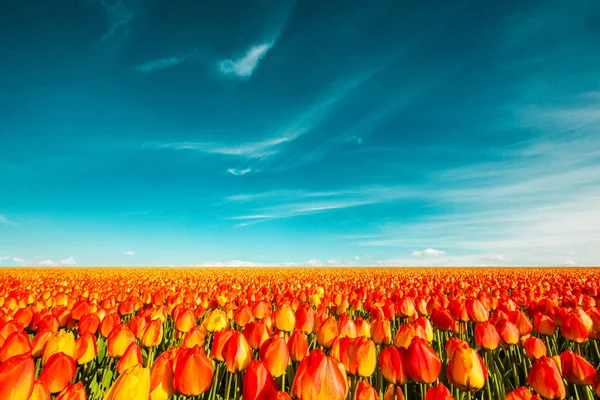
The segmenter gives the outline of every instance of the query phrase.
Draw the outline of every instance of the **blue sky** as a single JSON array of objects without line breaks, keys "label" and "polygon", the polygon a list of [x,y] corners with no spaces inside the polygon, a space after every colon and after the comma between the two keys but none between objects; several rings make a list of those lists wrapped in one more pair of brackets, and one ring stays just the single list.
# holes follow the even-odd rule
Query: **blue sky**
[{"label": "blue sky", "polygon": [[500,265],[598,265],[600,261],[600,3],[594,0],[412,2],[380,0],[369,5],[359,1],[234,1],[83,0],[55,2],[10,2],[0,16],[0,46],[3,50],[0,89],[0,265]]}]

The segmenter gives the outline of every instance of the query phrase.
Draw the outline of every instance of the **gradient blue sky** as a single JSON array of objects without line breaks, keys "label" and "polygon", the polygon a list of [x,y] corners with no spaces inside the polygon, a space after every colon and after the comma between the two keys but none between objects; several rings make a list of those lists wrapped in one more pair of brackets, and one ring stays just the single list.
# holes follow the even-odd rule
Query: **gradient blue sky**
[{"label": "gradient blue sky", "polygon": [[16,1],[5,4],[0,15],[1,76],[0,83],[0,256],[1,265],[227,265],[231,264],[364,265],[598,265],[600,260],[600,2],[595,0],[483,1],[318,1],[68,0],[62,1]]}]

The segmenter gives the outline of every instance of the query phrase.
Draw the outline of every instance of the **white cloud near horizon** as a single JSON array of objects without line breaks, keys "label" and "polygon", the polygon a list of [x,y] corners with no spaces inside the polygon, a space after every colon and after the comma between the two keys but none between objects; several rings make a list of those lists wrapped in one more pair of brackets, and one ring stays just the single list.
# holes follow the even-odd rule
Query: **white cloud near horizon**
[{"label": "white cloud near horizon", "polygon": [[249,49],[246,52],[241,58],[235,59],[228,59],[220,61],[218,65],[220,72],[225,75],[232,75],[243,78],[249,78],[254,73],[260,62],[266,55],[275,43],[271,42],[269,43],[263,43],[254,45]]},{"label": "white cloud near horizon", "polygon": [[55,264],[57,263],[50,259],[45,259],[47,260],[43,260],[39,262],[38,261],[38,265],[49,265],[47,266],[53,265],[57,265]]},{"label": "white cloud near horizon", "polygon": [[74,257],[71,256],[64,259],[59,262],[61,265],[73,265],[77,264],[77,263]]},{"label": "white cloud near horizon", "polygon": [[416,251],[412,252],[413,257],[436,256],[440,256],[445,254],[445,252],[444,251],[431,248],[428,248],[422,251]]},{"label": "white cloud near horizon", "polygon": [[134,251],[130,250],[126,251],[125,251],[121,254],[128,256],[135,256],[136,253]]}]

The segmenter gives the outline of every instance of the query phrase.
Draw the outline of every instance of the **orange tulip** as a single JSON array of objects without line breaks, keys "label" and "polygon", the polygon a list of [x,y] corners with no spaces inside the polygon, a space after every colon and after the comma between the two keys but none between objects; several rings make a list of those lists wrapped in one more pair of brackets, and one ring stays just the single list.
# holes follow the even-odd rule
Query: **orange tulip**
[{"label": "orange tulip", "polygon": [[116,366],[117,372],[121,374],[130,368],[139,365],[143,365],[141,350],[140,346],[136,342],[131,343],[123,355],[119,360]]},{"label": "orange tulip", "polygon": [[504,400],[531,400],[534,396],[528,388],[524,387],[520,387],[512,391],[507,394]]},{"label": "orange tulip", "polygon": [[[223,348],[223,357],[224,357],[227,370],[231,373],[241,372],[245,370],[252,360],[252,350],[242,333],[235,330]],[[288,350],[286,346],[284,350]]]},{"label": "orange tulip", "polygon": [[103,400],[148,400],[149,396],[150,378],[150,370],[138,365],[126,371],[120,375],[106,393]]},{"label": "orange tulip", "polygon": [[374,387],[369,384],[368,382],[363,380],[357,385],[356,390],[356,400],[378,400],[380,399],[378,394]]},{"label": "orange tulip", "polygon": [[125,352],[131,343],[137,342],[133,333],[131,332],[126,324],[120,324],[114,328],[110,334],[107,339],[107,351],[110,356],[114,358],[120,358]]},{"label": "orange tulip", "polygon": [[288,332],[292,332],[294,330],[296,323],[295,314],[288,302],[279,305],[274,314],[275,324],[277,328],[282,331]]},{"label": "orange tulip", "polygon": [[325,355],[321,350],[317,349],[312,351],[300,364],[294,378],[291,390],[292,396],[300,400],[319,400],[323,399],[332,400],[344,400],[348,392],[348,383],[344,368],[332,358]]},{"label": "orange tulip", "polygon": [[444,348],[447,358],[450,360],[456,351],[457,349],[462,348],[470,348],[469,347],[468,343],[456,337],[452,337],[445,343]]},{"label": "orange tulip", "polygon": [[276,378],[282,375],[286,371],[289,361],[289,351],[284,339],[283,338],[274,336],[263,343],[260,349],[260,358],[266,365],[272,376]]},{"label": "orange tulip", "polygon": [[38,379],[34,381],[34,385],[33,390],[29,398],[29,400],[49,400],[51,399],[51,395],[48,386],[44,381]]},{"label": "orange tulip", "polygon": [[266,325],[261,321],[256,322],[252,322],[247,324],[244,328],[243,334],[250,345],[253,349],[259,349],[262,344],[270,337],[269,331]]},{"label": "orange tulip", "polygon": [[589,363],[586,359],[575,353],[569,350],[567,350],[560,354],[561,368],[562,375],[568,382],[579,385],[592,385],[596,377],[596,371],[594,366]]},{"label": "orange tulip", "polygon": [[519,343],[520,334],[518,328],[511,322],[505,319],[503,319],[498,323],[496,327],[500,336],[505,343],[510,345]]},{"label": "orange tulip", "polygon": [[522,343],[528,357],[530,358],[537,359],[543,356],[547,356],[547,350],[545,344],[539,338],[531,336],[522,341]]},{"label": "orange tulip", "polygon": [[55,353],[49,358],[40,375],[39,379],[47,383],[50,393],[57,393],[66,388],[66,387],[76,374],[76,367],[75,362],[72,357],[63,353]]},{"label": "orange tulip", "polygon": [[229,326],[229,321],[226,314],[223,310],[217,309],[211,310],[211,312],[202,323],[205,329],[209,332],[214,332],[223,330]]},{"label": "orange tulip", "polygon": [[489,322],[480,322],[475,325],[474,333],[476,346],[482,348],[489,350],[494,350],[498,348],[500,344],[501,339],[495,326]]},{"label": "orange tulip", "polygon": [[28,335],[24,331],[19,331],[11,334],[7,337],[2,346],[0,352],[0,363],[4,362],[10,358],[17,355],[25,354],[29,355],[31,351],[31,348]]},{"label": "orange tulip", "polygon": [[552,319],[546,315],[539,313],[537,313],[534,318],[534,325],[535,329],[540,335],[549,336],[554,335],[557,326]]},{"label": "orange tulip", "polygon": [[436,387],[433,387],[428,390],[425,397],[425,400],[455,400],[448,389],[440,382]]},{"label": "orange tulip", "polygon": [[5,400],[28,400],[34,389],[35,369],[35,363],[33,358],[27,354],[23,354],[12,357],[0,364],[0,399]]},{"label": "orange tulip", "polygon": [[352,340],[348,345],[347,350],[349,366],[349,373],[363,377],[368,377],[373,374],[377,365],[377,356],[375,344],[370,338],[361,337]]},{"label": "orange tulip", "polygon": [[248,367],[243,377],[243,385],[242,400],[271,400],[277,396],[277,386],[265,363],[257,360],[253,360]]},{"label": "orange tulip", "polygon": [[320,345],[326,348],[331,347],[335,339],[339,334],[337,322],[334,317],[329,317],[318,327],[317,332],[317,340]]},{"label": "orange tulip", "polygon": [[205,342],[207,332],[200,327],[193,327],[184,335],[183,340],[183,347],[191,348],[197,345],[203,346]]},{"label": "orange tulip", "polygon": [[390,321],[382,319],[377,319],[372,322],[370,331],[371,337],[376,344],[382,344],[387,345],[391,343],[391,330]]},{"label": "orange tulip", "polygon": [[484,387],[487,376],[487,370],[483,361],[479,355],[474,349],[468,348],[457,348],[451,358],[446,370],[446,375],[452,384],[461,390],[474,392]]},{"label": "orange tulip", "polygon": [[384,400],[405,400],[402,389],[400,386],[396,386],[392,384],[390,384],[386,390],[384,394]]},{"label": "orange tulip", "polygon": [[465,305],[466,311],[471,321],[479,322],[483,322],[489,320],[489,309],[488,311],[478,298],[470,298],[466,300]]},{"label": "orange tulip", "polygon": [[403,356],[405,352],[404,348],[398,349],[392,345],[382,350],[379,356],[379,363],[383,375],[388,382],[399,385],[403,385],[408,381],[408,377],[405,372],[403,365]]},{"label": "orange tulip", "polygon": [[210,387],[213,376],[213,366],[202,347],[196,346],[190,349],[183,348],[178,355],[175,363],[175,367],[173,383],[176,392],[188,396],[196,396],[204,392]]},{"label": "orange tulip", "polygon": [[78,327],[78,331],[80,335],[85,334],[83,333],[89,332],[95,334],[98,329],[101,322],[99,317],[93,314],[86,314],[79,322]]},{"label": "orange tulip", "polygon": [[296,325],[296,329],[300,330],[306,334],[310,334],[314,331],[315,321],[315,316],[314,309],[309,305],[302,305],[295,311]]},{"label": "orange tulip", "polygon": [[163,325],[161,320],[157,318],[152,320],[143,328],[142,328],[140,340],[141,344],[145,347],[154,347],[158,346],[161,342],[163,338]]},{"label": "orange tulip", "polygon": [[527,383],[539,394],[544,398],[550,400],[561,400],[566,398],[566,390],[562,378],[554,361],[548,357],[542,357],[534,362],[527,378]]},{"label": "orange tulip", "polygon": [[292,361],[297,362],[301,362],[304,358],[309,352],[309,345],[305,333],[300,330],[296,330],[290,337],[287,344],[290,357]]},{"label": "orange tulip", "polygon": [[87,398],[86,392],[82,382],[78,382],[78,383],[67,386],[54,400],[86,400]]},{"label": "orange tulip", "polygon": [[75,341],[74,337],[72,333],[63,331],[60,331],[53,334],[47,339],[44,349],[42,359],[42,365],[46,365],[46,364],[51,356],[58,353],[63,353],[67,355],[72,358],[76,357],[75,356]]},{"label": "orange tulip", "polygon": [[437,307],[432,310],[431,317],[433,326],[438,329],[443,331],[447,331],[451,329],[454,321],[447,309],[441,307]]},{"label": "orange tulip", "polygon": [[79,365],[84,365],[91,361],[96,357],[97,353],[97,344],[95,336],[91,332],[86,332],[76,340],[75,344],[76,349],[75,354],[75,359]]},{"label": "orange tulip", "polygon": [[32,348],[31,353],[32,357],[37,358],[35,359],[42,357],[46,342],[49,341],[47,340],[55,334],[51,331],[41,331],[36,334],[32,341],[31,346]]},{"label": "orange tulip", "polygon": [[166,400],[170,398],[174,395],[175,391],[173,384],[173,366],[169,352],[164,352],[155,359],[150,371],[150,400]]},{"label": "orange tulip", "polygon": [[105,316],[100,325],[100,333],[103,337],[107,338],[110,334],[114,328],[120,324],[120,315],[116,313],[112,313],[114,314],[109,314]]},{"label": "orange tulip", "polygon": [[584,343],[588,339],[590,331],[580,316],[574,313],[570,313],[567,317],[563,324],[561,325],[560,330],[564,337],[569,340],[578,343]]},{"label": "orange tulip", "polygon": [[435,352],[425,339],[415,337],[403,356],[403,364],[409,378],[418,383],[431,383],[438,379],[441,368],[441,361]]},{"label": "orange tulip", "polygon": [[196,327],[197,320],[194,312],[190,309],[186,309],[179,313],[175,321],[175,326],[178,331],[185,333],[189,332],[192,328]]}]

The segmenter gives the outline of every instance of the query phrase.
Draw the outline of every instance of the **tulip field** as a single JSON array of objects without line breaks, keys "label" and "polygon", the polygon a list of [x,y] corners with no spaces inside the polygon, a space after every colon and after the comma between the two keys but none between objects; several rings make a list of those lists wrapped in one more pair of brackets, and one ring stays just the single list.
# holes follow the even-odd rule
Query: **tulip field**
[{"label": "tulip field", "polygon": [[18,269],[0,269],[0,400],[176,400],[193,399],[216,400],[317,400],[401,400],[501,399],[514,400],[567,399],[590,400],[600,396],[600,291],[600,269],[472,268],[250,268],[128,269],[124,268]]}]

